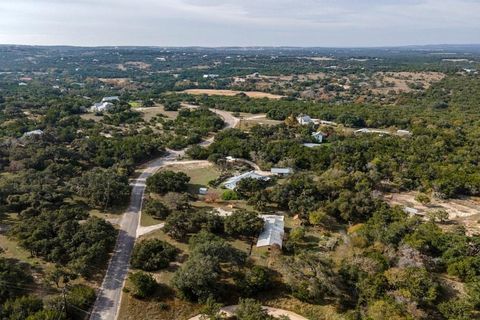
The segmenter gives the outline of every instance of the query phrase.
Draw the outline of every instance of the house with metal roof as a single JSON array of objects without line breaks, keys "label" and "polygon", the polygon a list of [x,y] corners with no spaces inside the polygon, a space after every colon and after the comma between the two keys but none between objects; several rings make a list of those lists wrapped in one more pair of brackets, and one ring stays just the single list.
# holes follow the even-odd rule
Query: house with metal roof
[{"label": "house with metal roof", "polygon": [[237,187],[238,182],[239,182],[244,179],[249,178],[266,181],[270,180],[270,177],[261,175],[257,173],[254,171],[250,171],[230,178],[223,183],[223,186],[228,189],[233,190]]},{"label": "house with metal roof", "polygon": [[310,116],[306,115],[299,115],[297,118],[297,122],[301,125],[308,125],[312,123],[313,123],[313,119]]},{"label": "house with metal roof", "polygon": [[102,102],[100,103],[96,103],[92,106],[90,107],[90,111],[93,112],[102,112],[110,110],[115,106],[112,103],[108,102]]},{"label": "house with metal roof", "polygon": [[271,173],[280,176],[285,176],[289,175],[293,173],[293,169],[291,168],[271,168]]},{"label": "house with metal roof", "polygon": [[258,238],[257,245],[255,246],[260,247],[277,245],[281,248],[283,243],[284,231],[284,216],[278,215],[261,215],[260,217],[264,220],[265,224],[264,223],[264,228],[260,234]]},{"label": "house with metal roof", "polygon": [[120,101],[119,97],[117,96],[110,96],[108,97],[104,97],[101,102],[113,102]]}]

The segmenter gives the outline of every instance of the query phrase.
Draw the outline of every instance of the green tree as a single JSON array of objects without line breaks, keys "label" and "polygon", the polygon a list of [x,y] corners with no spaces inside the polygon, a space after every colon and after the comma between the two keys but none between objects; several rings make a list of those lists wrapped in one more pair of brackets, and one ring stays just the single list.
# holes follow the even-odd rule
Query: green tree
[{"label": "green tree", "polygon": [[167,218],[171,211],[167,206],[160,201],[151,199],[145,202],[142,209],[142,212],[155,218],[163,220]]},{"label": "green tree", "polygon": [[135,245],[132,255],[131,259],[131,263],[132,267],[146,271],[155,271],[169,267],[169,263],[175,259],[177,252],[176,248],[165,242],[158,239],[148,239],[140,242]]},{"label": "green tree", "polygon": [[152,275],[142,272],[137,272],[130,274],[129,279],[133,287],[132,290],[133,295],[138,298],[143,299],[150,297],[153,295],[158,286],[158,284],[155,280]]},{"label": "green tree", "polygon": [[182,192],[187,191],[188,187],[188,182],[190,181],[190,177],[182,172],[176,172],[166,170],[168,171],[161,171],[155,174],[148,178],[146,184],[149,191],[161,194],[164,194],[168,192]]},{"label": "green tree", "polygon": [[269,316],[266,310],[262,308],[262,304],[252,299],[246,298],[248,299],[240,299],[239,305],[235,312],[235,314],[238,320],[266,320],[273,319],[273,317]]}]

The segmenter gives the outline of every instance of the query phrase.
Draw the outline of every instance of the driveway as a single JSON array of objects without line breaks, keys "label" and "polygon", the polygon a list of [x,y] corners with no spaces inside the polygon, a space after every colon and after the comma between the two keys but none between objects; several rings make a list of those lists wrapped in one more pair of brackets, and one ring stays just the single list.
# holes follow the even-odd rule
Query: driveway
[{"label": "driveway", "polygon": [[[281,309],[263,306],[261,307],[268,312],[268,314],[277,318],[281,316],[288,316],[290,320],[308,320],[308,319],[293,312]],[[233,305],[229,306],[223,307],[220,310],[220,314],[223,314],[230,317],[235,315],[235,312],[238,307],[238,305]],[[188,320],[199,320],[201,319],[201,315],[197,315],[197,316],[191,318]]]}]

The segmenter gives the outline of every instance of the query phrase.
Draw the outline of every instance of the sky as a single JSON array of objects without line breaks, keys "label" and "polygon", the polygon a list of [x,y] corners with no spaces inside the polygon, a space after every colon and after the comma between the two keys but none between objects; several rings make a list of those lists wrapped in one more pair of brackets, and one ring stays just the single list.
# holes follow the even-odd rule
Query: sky
[{"label": "sky", "polygon": [[389,46],[427,44],[480,44],[480,0],[257,0],[0,0],[0,44],[58,45],[103,46],[109,45],[182,46],[291,46],[346,47]]}]

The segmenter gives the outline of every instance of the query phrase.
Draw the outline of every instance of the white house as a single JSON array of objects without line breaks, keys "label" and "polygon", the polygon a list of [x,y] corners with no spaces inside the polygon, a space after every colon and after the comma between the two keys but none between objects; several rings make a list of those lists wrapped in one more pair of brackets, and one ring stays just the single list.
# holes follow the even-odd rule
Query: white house
[{"label": "white house", "polygon": [[321,146],[321,144],[315,143],[303,143],[303,147],[304,146],[308,148],[316,148]]},{"label": "white house", "polygon": [[93,112],[104,112],[112,109],[114,106],[112,103],[108,102],[102,102],[100,103],[95,103],[94,105],[90,107],[90,111]]},{"label": "white house", "polygon": [[205,79],[211,78],[212,79],[219,77],[219,75],[217,74],[204,74],[203,77]]},{"label": "white house", "polygon": [[313,123],[313,119],[310,116],[306,115],[301,115],[297,117],[297,122],[301,125],[308,125],[312,123]]},{"label": "white house", "polygon": [[263,231],[259,235],[256,247],[262,247],[267,246],[278,245],[281,249],[284,235],[284,216],[278,215],[261,215],[261,217],[265,222]]},{"label": "white house", "polygon": [[23,136],[24,137],[41,136],[45,133],[42,130],[38,129],[35,130],[27,132],[24,133]]},{"label": "white house", "polygon": [[402,136],[410,136],[411,134],[411,132],[407,130],[397,130],[397,135]]},{"label": "white house", "polygon": [[271,173],[280,176],[287,176],[293,173],[293,169],[291,168],[271,168]]},{"label": "white house", "polygon": [[206,195],[208,192],[208,188],[202,187],[200,188],[199,189],[199,194],[202,195]]},{"label": "white house", "polygon": [[249,171],[237,176],[232,177],[227,180],[223,183],[224,187],[228,189],[233,190],[235,189],[239,181],[243,180],[244,179],[249,178],[266,181],[270,180],[269,176],[265,176],[258,174],[254,171]]},{"label": "white house", "polygon": [[326,135],[324,133],[320,132],[314,132],[313,131],[312,136],[318,143],[322,143],[324,138]]},{"label": "white house", "polygon": [[101,102],[113,102],[120,101],[119,97],[117,96],[110,96],[108,97],[104,97]]}]

